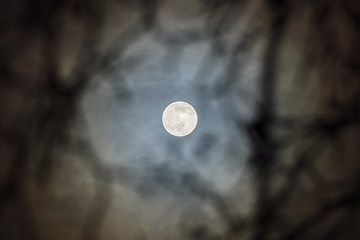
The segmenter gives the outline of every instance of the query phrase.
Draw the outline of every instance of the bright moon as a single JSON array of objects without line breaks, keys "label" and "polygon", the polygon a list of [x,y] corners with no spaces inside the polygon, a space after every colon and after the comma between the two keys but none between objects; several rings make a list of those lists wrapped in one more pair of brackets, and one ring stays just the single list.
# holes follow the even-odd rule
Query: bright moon
[{"label": "bright moon", "polygon": [[182,137],[187,135],[191,133],[195,128],[197,124],[198,119],[197,114],[194,108],[189,104],[185,102],[181,101],[176,101],[178,102],[174,102],[167,106],[163,113],[162,118],[163,125],[167,132],[177,137]]}]

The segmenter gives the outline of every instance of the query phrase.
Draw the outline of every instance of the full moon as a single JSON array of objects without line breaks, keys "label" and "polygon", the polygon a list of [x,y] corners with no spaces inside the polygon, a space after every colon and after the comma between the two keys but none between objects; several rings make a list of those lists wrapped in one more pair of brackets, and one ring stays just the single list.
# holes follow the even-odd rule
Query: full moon
[{"label": "full moon", "polygon": [[163,125],[166,131],[172,135],[178,137],[182,137],[190,134],[196,127],[198,119],[197,114],[194,108],[189,104],[185,102],[181,101],[177,101],[172,103],[166,107],[163,113],[162,118]]}]

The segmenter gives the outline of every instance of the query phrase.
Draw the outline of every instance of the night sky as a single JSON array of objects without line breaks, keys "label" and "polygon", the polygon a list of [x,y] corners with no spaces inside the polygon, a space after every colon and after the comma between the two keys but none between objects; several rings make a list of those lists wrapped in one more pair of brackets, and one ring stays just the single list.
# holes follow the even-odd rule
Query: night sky
[{"label": "night sky", "polygon": [[[0,2],[0,240],[234,240],[315,240],[358,239],[360,226],[360,53],[360,5],[356,0],[314,1],[274,0],[237,1],[231,0],[113,0],[105,1],[18,0]],[[171,136],[162,125],[163,110],[173,101],[186,101],[194,107],[198,116],[197,128],[186,137]]]}]

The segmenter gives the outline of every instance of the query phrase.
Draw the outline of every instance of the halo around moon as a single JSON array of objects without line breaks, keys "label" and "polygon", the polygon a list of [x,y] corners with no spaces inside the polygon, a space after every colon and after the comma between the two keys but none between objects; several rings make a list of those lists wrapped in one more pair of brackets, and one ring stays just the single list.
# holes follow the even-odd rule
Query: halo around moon
[{"label": "halo around moon", "polygon": [[181,101],[177,101],[168,105],[165,109],[162,116],[162,122],[164,127],[167,132],[174,136],[179,137],[183,137],[189,135],[196,127],[198,120],[197,114],[194,108],[188,103]]}]

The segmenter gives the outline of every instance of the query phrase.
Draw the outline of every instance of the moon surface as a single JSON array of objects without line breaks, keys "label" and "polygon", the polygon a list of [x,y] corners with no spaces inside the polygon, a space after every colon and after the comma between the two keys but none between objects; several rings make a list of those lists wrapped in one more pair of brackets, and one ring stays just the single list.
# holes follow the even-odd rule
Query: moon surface
[{"label": "moon surface", "polygon": [[195,110],[189,103],[181,101],[177,101],[168,105],[165,109],[163,113],[162,118],[163,125],[166,131],[172,135],[178,137],[183,137],[189,135],[196,127],[198,120],[197,114]]}]

